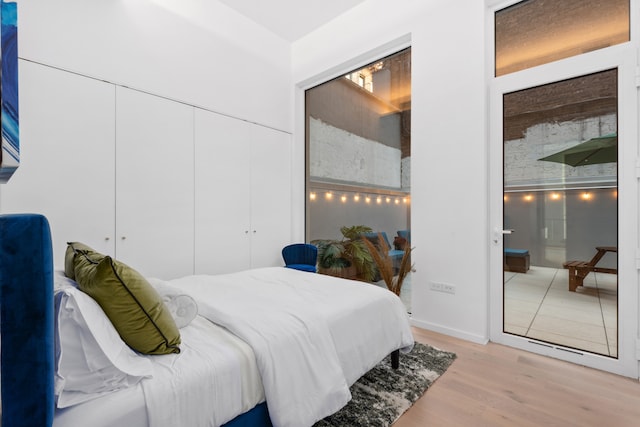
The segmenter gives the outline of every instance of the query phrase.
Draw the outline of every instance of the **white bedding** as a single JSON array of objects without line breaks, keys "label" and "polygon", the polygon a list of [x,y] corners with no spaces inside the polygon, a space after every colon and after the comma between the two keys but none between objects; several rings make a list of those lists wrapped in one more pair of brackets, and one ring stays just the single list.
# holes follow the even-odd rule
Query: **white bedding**
[{"label": "white bedding", "polygon": [[[212,321],[225,327],[250,344],[254,351],[264,387],[271,419],[276,427],[295,427],[308,426],[341,408],[350,398],[348,387],[389,353],[398,348],[409,351],[414,343],[405,308],[399,299],[389,291],[372,285],[278,267],[215,276],[191,276],[169,281],[170,284],[191,295],[198,303],[199,313]],[[164,426],[187,424],[157,424]]]},{"label": "white bedding", "polygon": [[392,351],[396,349],[410,350],[413,340],[405,308],[394,294],[377,286],[278,267],[218,276],[191,276],[166,283],[188,293],[199,302],[199,314],[218,319],[216,324],[199,315],[181,331],[182,338],[181,353],[161,356],[140,356],[152,362],[153,375],[132,387],[64,409],[57,409],[53,427],[110,427],[118,425],[137,426],[218,426],[249,410],[266,399],[274,426],[305,426],[337,410],[349,397],[345,389]]},{"label": "white bedding", "polygon": [[143,380],[135,386],[72,407],[56,410],[53,427],[65,427],[158,426],[162,425],[183,426],[209,426],[214,419],[216,425],[222,424],[245,412],[264,400],[264,393],[252,350],[247,344],[223,328],[198,315],[190,324],[181,330],[182,342],[181,353],[161,356],[141,356],[149,359],[153,366],[153,377]]},{"label": "white bedding", "polygon": [[253,351],[246,343],[222,328],[198,316],[189,326],[181,330],[182,338],[181,353],[159,356],[146,356],[154,359],[153,381],[142,381],[149,420],[149,426],[218,426],[249,410],[264,400],[264,392]]}]

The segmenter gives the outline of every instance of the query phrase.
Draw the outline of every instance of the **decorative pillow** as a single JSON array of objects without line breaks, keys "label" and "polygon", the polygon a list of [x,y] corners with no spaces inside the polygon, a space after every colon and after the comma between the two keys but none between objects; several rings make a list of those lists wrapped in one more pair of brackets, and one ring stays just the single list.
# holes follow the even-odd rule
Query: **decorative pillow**
[{"label": "decorative pillow", "polygon": [[80,288],[95,300],[102,308],[124,341],[133,349],[143,354],[160,354],[179,353],[180,334],[175,322],[159,295],[141,274],[124,264],[96,252],[77,252],[74,258],[75,276]]},{"label": "decorative pillow", "polygon": [[69,279],[75,280],[74,264],[74,260],[75,254],[79,251],[88,251],[95,252],[92,248],[79,242],[68,242],[65,254],[65,260],[64,273]]},{"label": "decorative pillow", "polygon": [[186,294],[179,289],[159,279],[151,278],[148,281],[160,295],[171,314],[178,328],[181,329],[187,326],[197,316],[198,310],[197,303],[191,296]]},{"label": "decorative pillow", "polygon": [[152,365],[148,359],[137,354],[124,343],[98,304],[90,297],[75,287],[78,285],[58,273],[54,276],[55,284],[54,296],[56,315],[56,366],[55,389],[58,407],[63,408],[90,400],[136,384],[143,378],[152,376]]}]

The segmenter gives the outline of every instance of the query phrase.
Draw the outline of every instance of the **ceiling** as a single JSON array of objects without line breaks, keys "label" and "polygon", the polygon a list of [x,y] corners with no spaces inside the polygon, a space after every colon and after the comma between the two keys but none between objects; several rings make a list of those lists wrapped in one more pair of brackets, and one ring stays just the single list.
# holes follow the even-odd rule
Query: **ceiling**
[{"label": "ceiling", "polygon": [[271,0],[267,1],[261,0],[219,0],[223,3],[288,41],[292,42],[302,37],[335,18],[341,14],[366,0]]}]

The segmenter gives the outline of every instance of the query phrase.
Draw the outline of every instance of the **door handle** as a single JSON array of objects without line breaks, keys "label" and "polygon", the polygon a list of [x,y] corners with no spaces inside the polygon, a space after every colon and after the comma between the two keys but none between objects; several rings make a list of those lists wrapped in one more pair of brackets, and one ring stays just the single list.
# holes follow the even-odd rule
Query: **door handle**
[{"label": "door handle", "polygon": [[504,235],[511,234],[515,232],[515,229],[502,229],[498,227],[494,228],[494,236],[493,243],[498,244],[502,235]]}]

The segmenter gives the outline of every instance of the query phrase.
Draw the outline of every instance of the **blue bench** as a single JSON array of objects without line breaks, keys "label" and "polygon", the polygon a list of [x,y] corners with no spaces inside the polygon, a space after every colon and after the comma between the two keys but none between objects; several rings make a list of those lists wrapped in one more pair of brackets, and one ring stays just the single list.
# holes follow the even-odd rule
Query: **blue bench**
[{"label": "blue bench", "polygon": [[528,250],[520,249],[504,248],[504,269],[507,271],[525,273],[529,270],[530,266],[530,255]]}]

